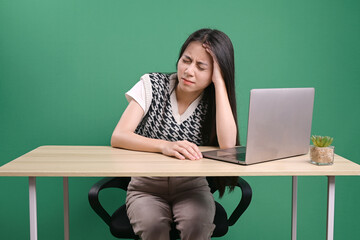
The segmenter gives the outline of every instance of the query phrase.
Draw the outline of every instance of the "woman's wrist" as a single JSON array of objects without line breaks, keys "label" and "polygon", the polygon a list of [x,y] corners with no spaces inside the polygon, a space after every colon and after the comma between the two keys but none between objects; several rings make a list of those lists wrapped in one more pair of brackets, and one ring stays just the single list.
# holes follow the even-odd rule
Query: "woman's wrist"
[{"label": "woman's wrist", "polygon": [[213,81],[215,88],[218,87],[226,88],[226,87],[225,83],[223,79],[220,79]]},{"label": "woman's wrist", "polygon": [[218,79],[217,81],[213,81],[214,86],[215,90],[215,91],[216,96],[218,93],[226,94],[227,97],[226,86],[225,81],[222,79]]},{"label": "woman's wrist", "polygon": [[157,151],[163,154],[164,154],[165,150],[166,150],[167,144],[168,142],[165,140],[163,140],[159,139],[157,144],[156,145],[158,149]]}]

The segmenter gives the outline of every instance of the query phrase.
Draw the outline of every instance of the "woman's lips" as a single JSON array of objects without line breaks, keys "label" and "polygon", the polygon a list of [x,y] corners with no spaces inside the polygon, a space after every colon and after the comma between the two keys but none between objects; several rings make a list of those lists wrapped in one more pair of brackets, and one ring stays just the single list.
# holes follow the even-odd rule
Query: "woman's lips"
[{"label": "woman's lips", "polygon": [[195,83],[184,78],[181,79],[183,80],[184,84],[189,85],[193,84]]}]

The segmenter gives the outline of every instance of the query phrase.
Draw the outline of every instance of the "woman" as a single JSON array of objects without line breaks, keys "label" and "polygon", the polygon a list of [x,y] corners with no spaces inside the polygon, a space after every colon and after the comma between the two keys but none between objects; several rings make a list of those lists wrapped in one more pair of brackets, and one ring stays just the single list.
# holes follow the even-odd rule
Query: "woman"
[{"label": "woman", "polygon": [[[141,79],[126,95],[129,103],[114,131],[111,141],[111,146],[134,150],[154,152],[158,152],[184,160],[197,160],[203,158],[198,145],[213,145],[222,148],[229,148],[238,144],[234,72],[234,53],[232,44],[227,35],[220,31],[209,29],[200,29],[189,36],[181,48],[179,58],[177,62],[177,72],[173,74],[152,73],[144,75]],[[126,203],[127,207],[127,212],[135,233],[143,239],[169,239],[170,223],[175,222],[177,228],[180,232],[181,239],[210,239],[214,228],[213,222],[215,211],[214,200],[205,177],[133,177],[129,185]],[[226,186],[234,187],[238,178],[216,178],[216,183],[222,197]]]}]

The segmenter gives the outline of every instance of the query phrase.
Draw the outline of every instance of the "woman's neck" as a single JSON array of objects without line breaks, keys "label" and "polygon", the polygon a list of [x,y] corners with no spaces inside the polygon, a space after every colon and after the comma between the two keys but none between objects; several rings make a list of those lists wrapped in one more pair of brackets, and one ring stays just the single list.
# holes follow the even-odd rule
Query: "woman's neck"
[{"label": "woman's neck", "polygon": [[200,96],[202,92],[187,92],[183,91],[177,86],[175,90],[176,98],[177,99],[178,111],[180,115],[184,113],[186,110],[191,104],[193,102]]}]

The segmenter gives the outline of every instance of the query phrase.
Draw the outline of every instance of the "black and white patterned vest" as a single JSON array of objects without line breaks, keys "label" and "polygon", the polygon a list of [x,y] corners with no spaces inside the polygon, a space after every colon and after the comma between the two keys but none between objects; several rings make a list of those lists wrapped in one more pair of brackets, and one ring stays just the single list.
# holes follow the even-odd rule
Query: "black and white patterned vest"
[{"label": "black and white patterned vest", "polygon": [[192,114],[181,123],[177,123],[173,115],[170,97],[171,90],[170,87],[170,74],[154,73],[150,73],[149,75],[152,91],[152,99],[148,111],[134,132],[145,137],[156,139],[161,139],[169,141],[177,141],[186,140],[197,145],[203,145],[203,133],[202,129],[207,109],[208,104],[202,99]]}]

